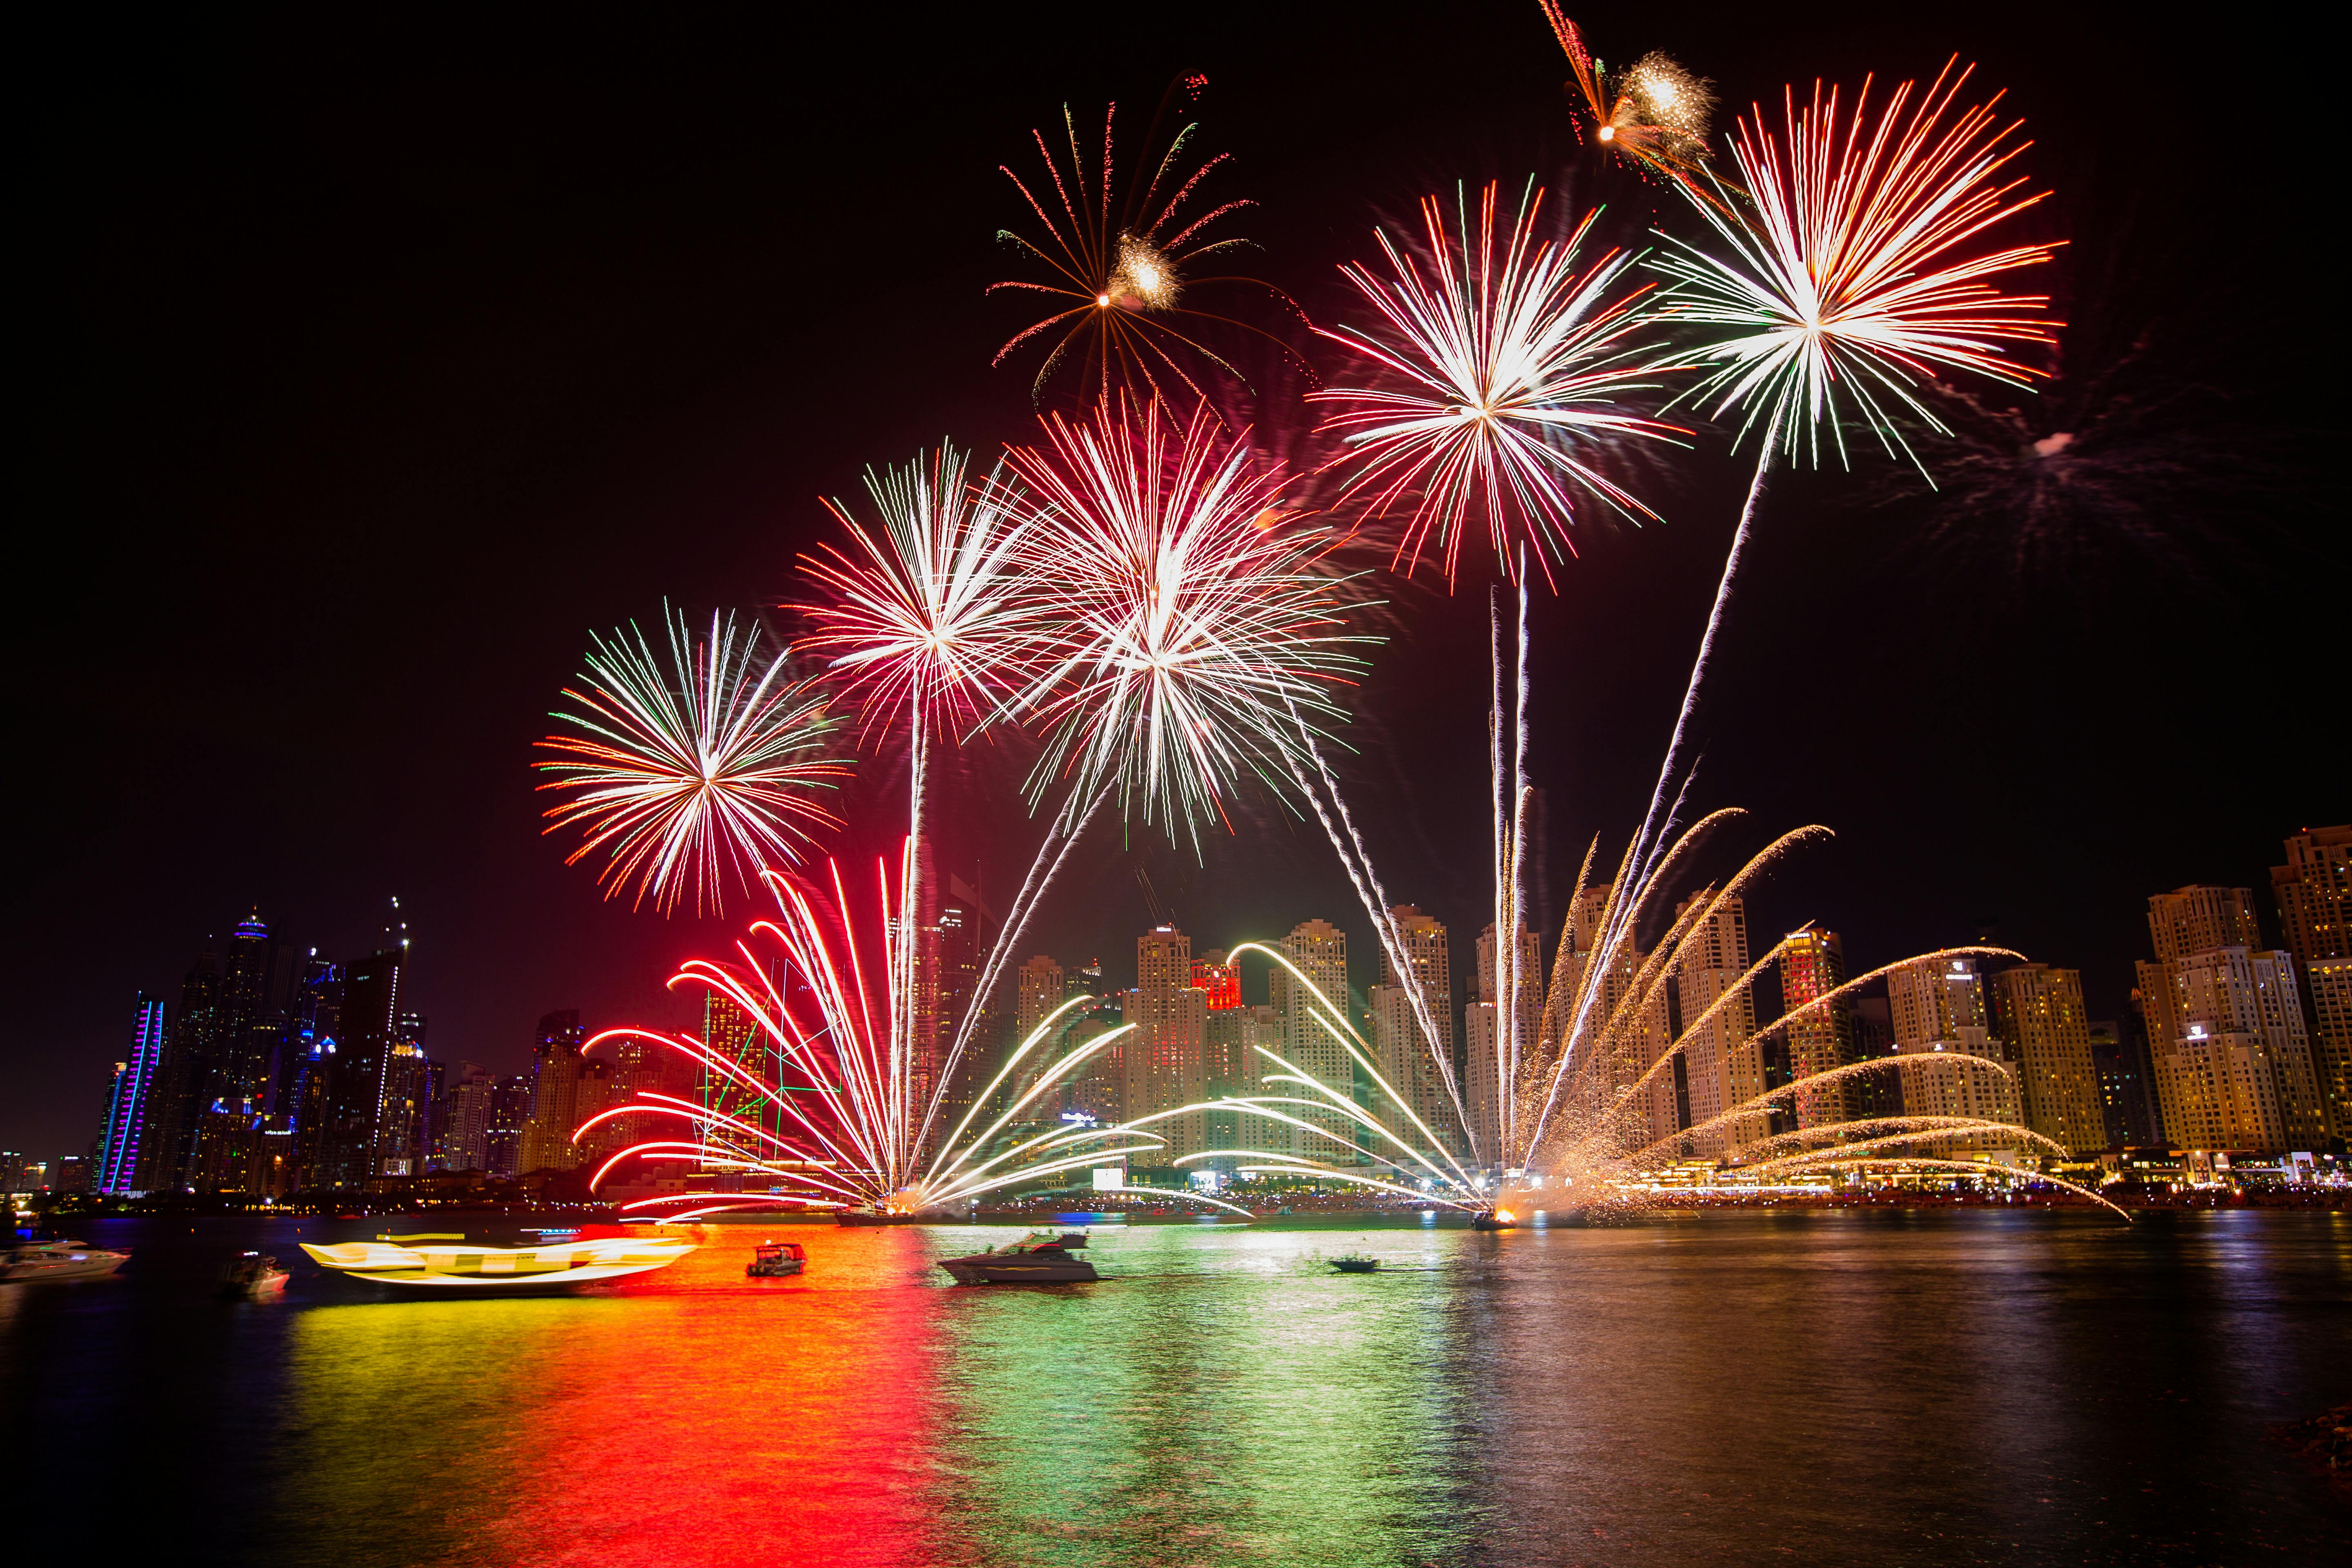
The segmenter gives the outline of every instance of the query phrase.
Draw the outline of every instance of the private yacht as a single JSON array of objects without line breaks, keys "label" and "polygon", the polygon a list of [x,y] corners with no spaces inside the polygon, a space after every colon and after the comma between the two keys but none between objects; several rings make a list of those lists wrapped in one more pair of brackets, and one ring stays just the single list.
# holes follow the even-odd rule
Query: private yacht
[{"label": "private yacht", "polygon": [[776,1278],[798,1276],[803,1273],[806,1260],[805,1248],[799,1243],[761,1242],[756,1248],[754,1259],[746,1268],[746,1276],[752,1278]]},{"label": "private yacht", "polygon": [[231,1259],[224,1268],[222,1276],[222,1293],[232,1298],[273,1299],[281,1296],[290,1275],[274,1257],[253,1251],[247,1251]]},{"label": "private yacht", "polygon": [[940,1261],[940,1266],[961,1284],[1088,1282],[1101,1278],[1090,1262],[1076,1253],[1087,1243],[1084,1232],[1033,1232],[1022,1240],[988,1252]]},{"label": "private yacht", "polygon": [[93,1277],[111,1274],[129,1260],[130,1252],[94,1247],[79,1239],[21,1243],[0,1254],[0,1281],[10,1282]]}]

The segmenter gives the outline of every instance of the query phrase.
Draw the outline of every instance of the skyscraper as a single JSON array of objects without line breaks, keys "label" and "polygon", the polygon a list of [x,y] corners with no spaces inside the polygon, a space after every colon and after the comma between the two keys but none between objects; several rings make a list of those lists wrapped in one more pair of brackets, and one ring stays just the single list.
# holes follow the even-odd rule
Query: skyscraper
[{"label": "skyscraper", "polygon": [[[1342,1038],[1324,1018],[1349,1019],[1350,1009],[1345,932],[1328,921],[1311,920],[1295,926],[1280,945],[1304,981],[1278,964],[1271,974],[1272,1004],[1284,1022],[1282,1055],[1293,1067],[1346,1100],[1353,1095],[1353,1066]],[[1357,1125],[1342,1110],[1296,1106],[1288,1107],[1318,1132],[1286,1128],[1293,1142],[1276,1145],[1274,1152],[1295,1151],[1328,1161],[1351,1162]],[[1321,1097],[1287,1085],[1303,1100]]]},{"label": "skyscraper", "polygon": [[373,1148],[371,1158],[371,1184],[375,1186],[396,1185],[421,1173],[429,1139],[434,1067],[425,1052],[425,1020],[421,1015],[402,1010],[394,1018],[393,1037],[383,1060]]},{"label": "skyscraper", "polygon": [[2162,1126],[2155,1098],[2144,1026],[2136,993],[2131,1015],[2123,1020],[2092,1023],[2089,1029],[2090,1049],[2100,1094],[2102,1117],[2109,1147],[2151,1147],[2162,1140]]},{"label": "skyscraper", "polygon": [[2261,947],[2251,889],[2197,885],[2150,897],[2149,926],[2157,960],[2137,964],[2138,992],[2148,1029],[2152,1071],[2166,1138],[2186,1149],[2279,1153],[2323,1147],[2327,1132],[2327,1112],[2300,1000],[2294,954]]},{"label": "skyscraper", "polygon": [[1458,1157],[1468,1153],[1439,1059],[1450,1068],[1454,1059],[1453,987],[1446,927],[1414,906],[1397,906],[1389,910],[1405,957],[1420,984],[1437,1031],[1433,1040],[1421,1022],[1390,953],[1382,952],[1381,982],[1367,995],[1380,1073],[1403,1102],[1402,1107],[1379,1102],[1373,1110],[1402,1135],[1419,1144],[1423,1135],[1411,1125],[1416,1119]]},{"label": "skyscraper", "polygon": [[586,1036],[576,1009],[563,1009],[543,1016],[538,1025],[533,1050],[530,1117],[522,1129],[520,1174],[545,1170],[570,1171],[578,1164],[579,1153],[571,1135],[583,1118],[581,1111],[582,1083],[590,1074],[582,1050]]},{"label": "skyscraper", "polygon": [[[1510,1081],[1513,1039],[1503,1016],[1506,972],[1498,972],[1496,929],[1491,922],[1480,934],[1475,948],[1477,996],[1465,1010],[1465,1055],[1464,1087],[1479,1159],[1486,1164],[1499,1164],[1504,1150],[1504,1085]],[[1522,928],[1516,945],[1521,980],[1517,996],[1517,1047],[1522,1055],[1535,1048],[1545,1020],[1540,947],[1535,932]],[[1584,963],[1586,950],[1581,946],[1564,963]],[[1565,992],[1573,982],[1563,982],[1559,988]]]},{"label": "skyscraper", "polygon": [[2303,832],[2285,840],[2286,865],[2271,868],[2284,945],[2295,957],[2303,995],[2310,1009],[2311,1042],[2321,1098],[2332,1133],[2339,1139],[2352,1138],[2352,825]]},{"label": "skyscraper", "polygon": [[352,964],[344,980],[340,1038],[323,1042],[315,1138],[302,1140],[316,1150],[317,1169],[305,1178],[305,1186],[351,1191],[366,1189],[373,1176],[388,1074],[402,1032],[406,942],[402,940]]},{"label": "skyscraper", "polygon": [[[1797,1083],[1850,1064],[1854,1058],[1850,1008],[1842,997],[1815,1006],[1844,984],[1847,973],[1839,934],[1811,923],[1785,938],[1780,965],[1784,1014],[1811,1008],[1779,1031],[1785,1047],[1790,1080]],[[1793,1098],[1795,1121],[1800,1129],[1852,1121],[1853,1104],[1847,1083],[1841,1081],[1822,1088],[1798,1089]]]},{"label": "skyscraper", "polygon": [[[1981,983],[1973,958],[1924,959],[1892,970],[1888,975],[1888,1002],[1897,1056],[1917,1059],[1900,1070],[1906,1115],[1960,1117],[2020,1124],[2020,1110],[2008,1049],[1990,1031]],[[2016,1153],[2021,1141],[1987,1133],[1942,1137],[1913,1146],[1927,1153],[1942,1152],[1962,1157]],[[1969,1065],[1960,1058],[1972,1058],[1997,1065],[2001,1071]]]},{"label": "skyscraper", "polygon": [[2080,1157],[2105,1147],[2107,1140],[2079,973],[2028,963],[1992,975],[1993,1017],[2018,1072],[2023,1124]]},{"label": "skyscraper", "polygon": [[488,1172],[488,1138],[492,1123],[492,1104],[495,1084],[487,1068],[471,1062],[460,1062],[446,1086],[436,1158],[442,1170]]},{"label": "skyscraper", "polygon": [[[1160,925],[1139,937],[1137,943],[1138,984],[1129,994],[1128,1021],[1137,1026],[1126,1043],[1126,1116],[1129,1119],[1169,1111],[1202,1100],[1205,1068],[1207,1007],[1205,994],[1191,984],[1192,964],[1189,937],[1171,926]],[[1161,1160],[1200,1152],[1206,1147],[1203,1113],[1192,1111],[1154,1123],[1151,1131],[1169,1142]]]},{"label": "skyscraper", "polygon": [[1063,968],[1051,956],[1040,954],[1021,964],[1015,974],[1014,1017],[1013,1042],[1026,1040],[1067,997]]},{"label": "skyscraper", "polygon": [[511,1180],[521,1174],[521,1139],[530,1114],[530,1081],[527,1076],[517,1074],[496,1079],[491,1092],[489,1125],[484,1135],[484,1171],[492,1178]]},{"label": "skyscraper", "polygon": [[135,998],[132,1037],[123,1062],[115,1074],[93,1173],[94,1191],[117,1195],[139,1191],[140,1143],[158,1069],[165,1053],[167,1023],[163,1001],[142,992]]},{"label": "skyscraper", "polygon": [[[1709,914],[1691,929],[1679,951],[1673,981],[1680,1028],[1687,1035],[1676,1070],[1680,1087],[1679,1125],[1703,1128],[1766,1091],[1761,1047],[1750,1038],[1757,1031],[1752,989],[1742,984],[1750,961],[1743,899],[1735,896],[1718,899]],[[1694,1153],[1718,1158],[1734,1152],[1742,1142],[1769,1131],[1768,1115],[1727,1122],[1693,1137]],[[1677,909],[1677,919],[1692,908],[1687,900]],[[1653,1115],[1653,1136],[1664,1134]]]},{"label": "skyscraper", "polygon": [[[980,994],[982,973],[992,947],[997,923],[992,912],[973,888],[951,874],[948,879],[948,896],[938,910],[936,926],[937,980],[932,988],[933,1059],[950,1077],[928,1140],[934,1150],[962,1120],[1003,1065],[1005,1048],[999,1034],[1003,1015],[998,1004],[1001,988],[987,995]],[[947,1065],[960,1036],[965,1043],[950,1071]],[[922,1115],[928,1102],[919,1102],[917,1115]]]}]

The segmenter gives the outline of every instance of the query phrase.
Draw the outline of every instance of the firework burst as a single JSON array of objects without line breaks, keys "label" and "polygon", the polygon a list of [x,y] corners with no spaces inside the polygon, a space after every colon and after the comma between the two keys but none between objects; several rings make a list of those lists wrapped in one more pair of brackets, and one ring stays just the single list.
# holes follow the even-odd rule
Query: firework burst
[{"label": "firework burst", "polygon": [[1029,1106],[1133,1029],[1131,1024],[1090,1039],[1050,1064],[976,1133],[973,1125],[1070,1011],[1097,998],[1073,997],[1016,1047],[970,1111],[950,1130],[940,1126],[941,1065],[912,1030],[913,1012],[892,977],[907,967],[900,951],[913,931],[893,901],[892,883],[906,884],[911,844],[897,870],[877,863],[873,913],[863,917],[833,864],[826,887],[813,892],[772,871],[766,877],[779,907],[738,943],[739,963],[689,959],[669,983],[673,989],[700,989],[723,998],[751,1024],[750,1043],[733,1050],[689,1034],[622,1027],[595,1037],[645,1039],[682,1055],[723,1092],[727,1110],[651,1090],[592,1118],[573,1132],[574,1142],[603,1121],[623,1116],[661,1118],[681,1136],[641,1140],[614,1153],[592,1178],[592,1187],[625,1160],[689,1163],[699,1170],[770,1182],[773,1194],[685,1193],[628,1205],[665,1214],[790,1201],[813,1206],[905,1214],[938,1213],[998,1188],[1161,1147],[1161,1140],[1121,1127],[1005,1133]]},{"label": "firework burst", "polygon": [[1995,117],[1999,98],[1961,110],[1955,104],[1973,68],[1947,68],[1923,94],[1903,82],[1873,117],[1867,78],[1845,113],[1837,89],[1817,87],[1808,106],[1784,93],[1784,134],[1767,130],[1760,110],[1738,121],[1731,148],[1751,199],[1735,218],[1711,203],[1696,203],[1724,248],[1717,252],[1675,238],[1649,264],[1675,281],[1669,310],[1677,321],[1703,330],[1696,357],[1712,371],[1685,395],[1710,405],[1713,416],[1740,409],[1742,437],[1762,419],[1765,440],[1818,463],[1822,425],[1845,460],[1842,421],[1849,413],[1916,463],[1891,412],[1904,409],[1940,433],[1944,426],[1914,389],[1943,367],[2022,384],[2041,373],[2008,357],[2011,344],[2053,345],[2046,296],[2002,293],[1988,278],[2052,258],[2053,244],[2032,242],[1983,251],[1969,242],[2042,200],[2001,171],[2028,146]]},{"label": "firework burst", "polygon": [[[1256,333],[1289,352],[1280,340],[1256,328],[1182,302],[1196,290],[1231,285],[1255,286],[1287,305],[1287,297],[1259,279],[1202,274],[1203,266],[1219,267],[1250,242],[1237,237],[1211,237],[1210,226],[1255,204],[1233,199],[1199,211],[1200,186],[1227,158],[1223,153],[1191,167],[1188,148],[1197,128],[1190,123],[1178,132],[1139,185],[1129,181],[1123,194],[1114,158],[1115,104],[1106,114],[1099,153],[1084,146],[1066,107],[1066,163],[1040,132],[1032,132],[1049,182],[1034,185],[1008,167],[1003,168],[1043,227],[1041,238],[1005,229],[998,237],[1043,267],[1048,280],[1013,279],[990,286],[1045,295],[1053,312],[1013,335],[994,356],[996,364],[1032,341],[1050,344],[1032,389],[1039,398],[1057,368],[1075,357],[1089,396],[1106,398],[1121,384],[1160,396],[1181,385],[1197,398],[1206,395],[1181,360],[1192,356],[1241,381],[1246,378],[1196,336],[1201,324],[1216,323]],[[1170,90],[1197,93],[1204,79],[1188,77]]]},{"label": "firework burst", "polygon": [[549,834],[579,826],[587,836],[566,864],[606,851],[599,879],[609,899],[635,881],[634,908],[648,900],[668,915],[691,889],[696,912],[723,912],[729,882],[743,885],[772,860],[796,865],[812,829],[838,822],[810,793],[833,786],[848,770],[825,755],[837,725],[822,700],[794,688],[784,654],[763,655],[757,626],[739,629],[733,615],[714,614],[708,637],[696,639],[683,613],[664,609],[669,657],[666,663],[635,625],[594,639],[577,685],[562,693],[573,708],[550,715],[573,728],[534,743],[558,755],[532,763],[548,777],[537,788],[571,793],[546,812]]},{"label": "firework burst", "polygon": [[1574,81],[1592,119],[1594,141],[1636,166],[1664,176],[1706,200],[1699,178],[1705,163],[1714,99],[1710,84],[1655,50],[1642,57],[1632,68],[1612,78],[1585,46],[1580,31],[1555,0],[1541,0],[1545,13],[1574,73]]},{"label": "firework burst", "polygon": [[1038,667],[1014,705],[1048,726],[1045,754],[1030,778],[1033,799],[1057,779],[1069,780],[1071,803],[1115,795],[1125,811],[1197,840],[1200,821],[1226,818],[1226,804],[1241,776],[1251,773],[1280,791],[1291,777],[1303,728],[1341,714],[1327,693],[1363,667],[1352,646],[1377,640],[1345,631],[1345,580],[1315,569],[1324,536],[1295,525],[1279,504],[1286,475],[1255,468],[1244,435],[1226,439],[1204,405],[1182,423],[1156,399],[1138,410],[1122,398],[1079,424],[1047,415],[1042,446],[1013,449],[1007,462],[1024,485],[1030,563],[1063,605],[1058,652]]},{"label": "firework burst", "polygon": [[1433,540],[1451,584],[1465,535],[1481,520],[1507,571],[1517,574],[1512,543],[1529,543],[1543,568],[1572,549],[1567,532],[1580,492],[1633,520],[1656,515],[1595,466],[1607,446],[1624,437],[1670,439],[1675,429],[1635,414],[1626,400],[1657,386],[1657,372],[1635,336],[1648,321],[1652,289],[1625,279],[1635,257],[1613,248],[1587,261],[1580,253],[1597,210],[1560,241],[1538,238],[1544,192],[1531,185],[1513,222],[1498,224],[1498,189],[1486,185],[1475,220],[1457,197],[1457,234],[1449,233],[1444,204],[1424,198],[1425,249],[1402,249],[1384,231],[1377,236],[1386,263],[1380,274],[1352,262],[1341,269],[1375,317],[1370,330],[1320,331],[1374,371],[1373,384],[1309,395],[1336,407],[1324,427],[1344,435],[1349,469],[1338,503],[1374,519],[1410,507],[1393,559],[1410,572]]},{"label": "firework burst", "polygon": [[992,711],[1013,687],[1007,671],[1017,664],[1037,606],[1014,566],[1024,542],[1024,525],[1007,517],[1001,500],[1010,492],[999,475],[978,489],[967,483],[967,458],[945,443],[905,467],[867,472],[865,484],[882,526],[869,529],[838,501],[824,502],[849,535],[849,549],[824,544],[801,557],[805,573],[824,590],[824,599],[798,606],[814,629],[796,645],[825,658],[846,697],[858,702],[868,728],[904,721],[916,731],[940,725],[967,730]]}]

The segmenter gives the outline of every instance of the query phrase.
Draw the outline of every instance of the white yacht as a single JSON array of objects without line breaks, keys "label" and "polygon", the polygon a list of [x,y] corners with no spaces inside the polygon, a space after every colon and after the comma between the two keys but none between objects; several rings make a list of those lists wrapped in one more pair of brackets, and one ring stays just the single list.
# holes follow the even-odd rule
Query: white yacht
[{"label": "white yacht", "polygon": [[95,1247],[76,1239],[18,1244],[0,1256],[0,1283],[110,1275],[129,1260],[130,1252]]}]

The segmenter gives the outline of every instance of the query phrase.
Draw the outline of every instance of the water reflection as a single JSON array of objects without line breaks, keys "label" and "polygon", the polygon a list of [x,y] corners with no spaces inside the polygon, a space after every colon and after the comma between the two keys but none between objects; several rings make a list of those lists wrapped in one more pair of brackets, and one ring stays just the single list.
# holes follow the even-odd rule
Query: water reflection
[{"label": "water reflection", "polygon": [[[2315,1557],[2336,1528],[2318,1485],[2263,1440],[2264,1424],[2352,1396],[2352,1224],[2326,1215],[2161,1215],[2127,1229],[2065,1215],[1665,1216],[1635,1226],[1476,1235],[1451,1227],[1161,1226],[1108,1239],[1099,1286],[959,1290],[930,1265],[1003,1232],[794,1227],[812,1256],[801,1279],[746,1280],[753,1230],[725,1226],[673,1268],[568,1298],[420,1300],[303,1270],[282,1305],[217,1301],[207,1287],[220,1257],[245,1245],[293,1253],[285,1226],[121,1226],[140,1253],[123,1279],[0,1292],[0,1405],[49,1518],[103,1520],[124,1554],[236,1563],[1013,1564],[1696,1563],[2211,1562],[2265,1552]],[[1379,1275],[1337,1276],[1320,1259],[1360,1247],[1383,1257]]]}]

